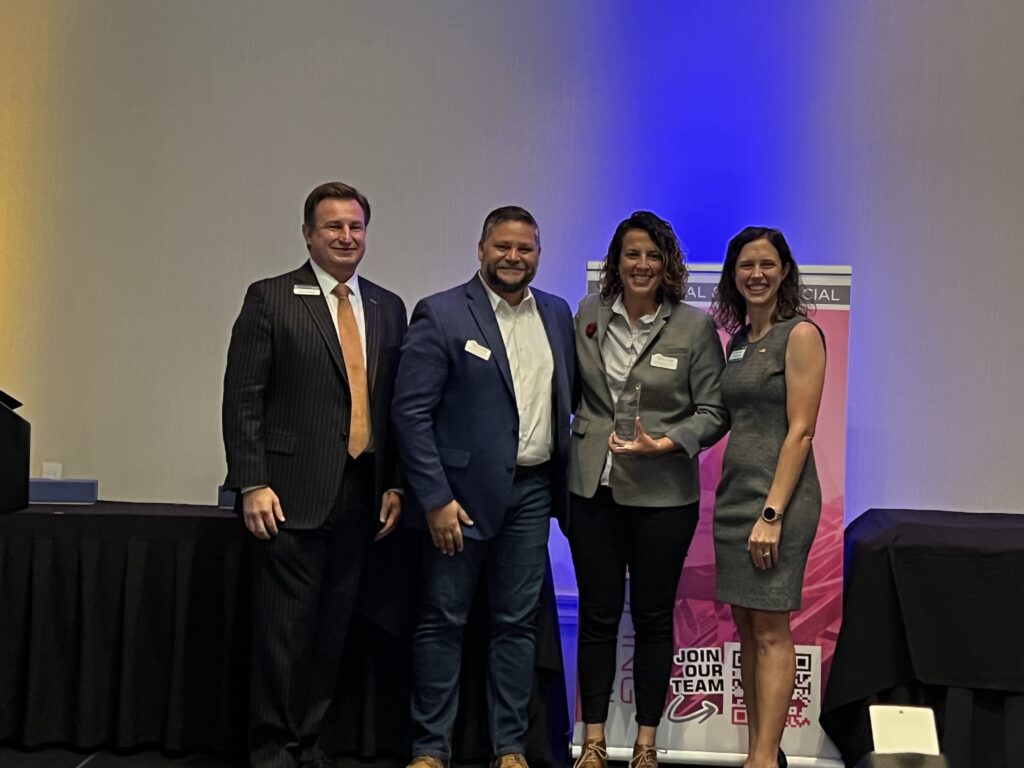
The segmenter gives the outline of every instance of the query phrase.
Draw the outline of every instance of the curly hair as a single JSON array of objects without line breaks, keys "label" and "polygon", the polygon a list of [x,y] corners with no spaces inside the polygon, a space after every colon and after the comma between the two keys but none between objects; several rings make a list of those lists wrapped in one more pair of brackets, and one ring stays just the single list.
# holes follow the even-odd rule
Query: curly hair
[{"label": "curly hair", "polygon": [[636,211],[618,225],[609,245],[602,270],[600,295],[604,298],[610,298],[619,294],[624,290],[619,271],[619,267],[623,243],[626,233],[631,230],[641,230],[647,233],[663,257],[663,272],[657,296],[659,302],[667,298],[675,302],[681,301],[684,294],[688,272],[685,266],[683,253],[678,239],[670,223],[650,211]]},{"label": "curly hair", "polygon": [[780,284],[771,318],[772,324],[800,315],[806,316],[811,305],[801,296],[798,266],[782,233],[778,228],[748,226],[730,240],[715,297],[712,303],[711,313],[717,324],[729,334],[734,334],[745,326],[747,317],[746,302],[736,286],[735,275],[739,254],[747,244],[760,240],[766,240],[775,248],[780,257],[782,268],[790,268]]}]

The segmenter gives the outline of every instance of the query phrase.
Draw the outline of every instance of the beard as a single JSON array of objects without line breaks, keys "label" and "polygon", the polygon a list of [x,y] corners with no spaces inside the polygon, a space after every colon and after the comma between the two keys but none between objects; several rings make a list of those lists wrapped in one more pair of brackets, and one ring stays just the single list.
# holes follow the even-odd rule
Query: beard
[{"label": "beard", "polygon": [[497,293],[502,294],[512,294],[523,290],[532,280],[535,275],[535,269],[524,264],[519,267],[510,267],[506,265],[489,263],[482,265],[481,273],[489,287]]}]

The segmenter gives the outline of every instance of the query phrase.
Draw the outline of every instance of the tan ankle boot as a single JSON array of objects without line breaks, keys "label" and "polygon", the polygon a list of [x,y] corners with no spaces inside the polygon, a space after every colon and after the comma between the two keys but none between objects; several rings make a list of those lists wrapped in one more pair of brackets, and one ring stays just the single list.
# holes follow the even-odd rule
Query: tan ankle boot
[{"label": "tan ankle boot", "polygon": [[497,757],[492,763],[492,768],[529,768],[524,755],[519,753],[509,753]]},{"label": "tan ankle boot", "polygon": [[601,739],[587,739],[582,746],[581,753],[575,762],[573,768],[607,768],[608,755],[605,741],[602,737]]},{"label": "tan ankle boot", "polygon": [[420,755],[414,756],[406,768],[447,768],[447,763],[436,756]]},{"label": "tan ankle boot", "polygon": [[629,763],[629,768],[657,768],[658,764],[657,759],[657,748],[652,745],[643,745],[636,743],[633,748],[633,756]]}]

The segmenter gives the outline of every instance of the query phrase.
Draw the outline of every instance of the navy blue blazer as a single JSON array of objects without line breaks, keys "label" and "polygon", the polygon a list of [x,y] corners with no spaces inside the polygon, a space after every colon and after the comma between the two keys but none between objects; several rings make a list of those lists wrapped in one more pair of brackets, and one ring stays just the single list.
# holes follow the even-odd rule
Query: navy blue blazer
[{"label": "navy blue blazer", "polygon": [[[478,275],[474,275],[467,283],[423,299],[415,307],[402,348],[392,405],[392,422],[406,471],[407,495],[404,519],[411,526],[425,528],[425,511],[457,500],[476,524],[463,527],[464,537],[487,540],[498,533],[510,497],[516,465],[519,421],[508,357],[490,301]],[[552,511],[564,526],[568,498],[566,484],[569,455],[569,421],[575,364],[572,314],[564,299],[531,288],[548,337],[554,364],[553,389]],[[465,349],[470,340],[492,351],[486,361]]]}]

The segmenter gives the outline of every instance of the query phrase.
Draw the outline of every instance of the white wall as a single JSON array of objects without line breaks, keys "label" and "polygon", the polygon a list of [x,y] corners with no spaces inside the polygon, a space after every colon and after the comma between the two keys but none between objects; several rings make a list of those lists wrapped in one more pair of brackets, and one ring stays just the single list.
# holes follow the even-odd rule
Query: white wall
[{"label": "white wall", "polygon": [[[855,270],[848,454],[848,518],[871,506],[1020,511],[1024,421],[1014,395],[1024,374],[1014,301],[1024,278],[1018,231],[1024,216],[1024,59],[1024,6],[1014,0],[766,4],[458,1],[277,2],[112,0],[68,4],[45,0],[33,9],[2,8],[0,69],[21,74],[4,79],[4,109],[31,111],[26,131],[4,137],[33,155],[0,203],[5,249],[0,258],[0,386],[22,399],[33,426],[33,471],[45,460],[62,461],[69,476],[99,477],[103,499],[211,503],[224,469],[219,432],[220,386],[228,334],[248,281],[291,269],[305,257],[299,230],[302,198],[318,182],[338,177],[363,189],[374,204],[363,274],[401,293],[408,302],[470,276],[481,219],[493,206],[514,202],[530,208],[541,222],[544,250],[538,284],[577,301],[586,260],[600,257],[618,218],[646,205],[672,218],[697,261],[718,261],[728,237],[749,220],[783,225],[804,262],[852,264]],[[16,46],[28,29],[39,44]]]}]

